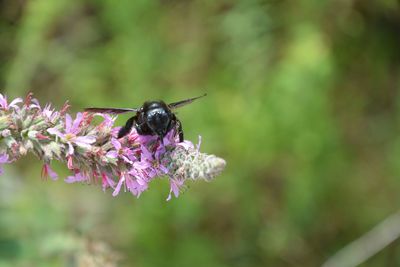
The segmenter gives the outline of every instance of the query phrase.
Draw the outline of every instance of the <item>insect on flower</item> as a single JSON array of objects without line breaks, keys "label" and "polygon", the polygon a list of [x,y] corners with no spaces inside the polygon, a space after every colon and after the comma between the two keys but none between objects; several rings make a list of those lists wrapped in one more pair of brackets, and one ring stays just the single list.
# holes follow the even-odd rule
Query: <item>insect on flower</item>
[{"label": "insect on flower", "polygon": [[184,139],[182,125],[180,121],[173,112],[173,110],[188,104],[199,98],[206,96],[206,93],[204,95],[168,104],[161,100],[157,101],[146,101],[140,108],[86,108],[85,111],[98,113],[119,114],[130,112],[136,112],[136,115],[130,118],[126,123],[119,131],[118,138],[120,138],[128,134],[131,130],[133,126],[139,135],[157,135],[163,144],[163,139],[170,130],[177,129],[177,133],[179,134],[179,140],[181,143]]}]

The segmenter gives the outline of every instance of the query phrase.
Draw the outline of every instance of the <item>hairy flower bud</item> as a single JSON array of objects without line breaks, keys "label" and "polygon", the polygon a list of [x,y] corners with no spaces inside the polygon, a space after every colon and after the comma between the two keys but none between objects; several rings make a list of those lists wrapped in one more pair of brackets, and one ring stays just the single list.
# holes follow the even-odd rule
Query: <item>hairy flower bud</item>
[{"label": "hairy flower bud", "polygon": [[170,152],[164,154],[164,157],[168,163],[167,167],[169,171],[168,174],[174,178],[183,179],[189,179],[194,180],[203,179],[207,181],[210,181],[221,173],[225,167],[226,163],[222,158],[219,158],[214,155],[210,155],[200,152],[196,149],[190,148],[186,149],[182,146],[178,146]]}]

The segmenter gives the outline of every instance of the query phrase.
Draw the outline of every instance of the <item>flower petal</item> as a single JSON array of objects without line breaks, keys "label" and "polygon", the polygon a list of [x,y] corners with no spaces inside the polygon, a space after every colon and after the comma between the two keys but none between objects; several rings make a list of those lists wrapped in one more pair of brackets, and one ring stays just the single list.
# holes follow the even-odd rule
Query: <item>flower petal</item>
[{"label": "flower petal", "polygon": [[133,163],[127,156],[123,155],[122,154],[122,158],[126,163],[133,164]]},{"label": "flower petal", "polygon": [[133,163],[133,167],[137,169],[143,170],[151,166],[151,164],[147,161],[141,160],[143,161],[137,162],[137,161]]},{"label": "flower petal", "polygon": [[72,121],[72,119],[70,115],[68,114],[66,114],[65,117],[65,132],[67,133],[71,133]]},{"label": "flower petal", "polygon": [[121,175],[120,179],[113,193],[112,194],[114,197],[118,195],[121,188],[122,184],[125,180],[125,176],[123,175]]},{"label": "flower petal", "polygon": [[34,98],[32,99],[31,100],[32,104],[30,104],[29,108],[33,109],[36,108],[40,110],[41,109],[39,101],[35,98]]},{"label": "flower petal", "polygon": [[9,105],[9,107],[20,108],[16,105],[19,103],[21,103],[24,101],[20,98],[17,98],[13,100]]},{"label": "flower petal", "polygon": [[81,130],[79,128],[81,121],[82,123],[83,115],[80,111],[79,113],[77,113],[75,120],[74,119],[72,127],[71,132],[76,133],[77,133]]},{"label": "flower petal", "polygon": [[136,180],[139,185],[146,185],[147,184],[146,181],[144,181],[141,177],[137,177]]},{"label": "flower petal", "polygon": [[170,192],[168,198],[167,196],[167,200],[168,202],[171,198],[171,194],[173,193],[175,197],[178,197],[179,195],[179,190],[182,185],[183,185],[184,181],[185,180],[170,179]]},{"label": "flower petal", "polygon": [[68,144],[68,155],[73,155],[74,154],[74,150],[73,146],[71,142],[66,143]]},{"label": "flower petal", "polygon": [[106,157],[112,158],[114,159],[118,158],[118,152],[114,150],[112,150],[106,153]]},{"label": "flower petal", "polygon": [[47,165],[47,168],[48,174],[52,180],[57,180],[58,178],[58,174],[49,166],[51,165]]},{"label": "flower petal", "polygon": [[113,117],[108,114],[105,114],[97,113],[93,115],[97,116],[101,116],[105,120],[101,123],[103,127],[112,127],[116,118],[117,117]]},{"label": "flower petal", "polygon": [[194,147],[193,143],[189,141],[185,140],[182,142],[177,144],[177,145],[181,146],[187,150],[189,149],[193,149]]},{"label": "flower petal", "polygon": [[48,163],[46,163],[43,165],[42,172],[42,178],[47,178],[47,176],[51,176],[49,177],[53,180],[56,180],[58,177],[57,173],[56,173],[53,171]]},{"label": "flower petal", "polygon": [[0,105],[3,109],[7,109],[8,105],[7,100],[7,98],[4,94],[4,97],[1,93],[0,95]]},{"label": "flower petal", "polygon": [[58,129],[54,128],[50,128],[46,130],[48,131],[47,132],[53,135],[55,135],[61,138],[65,138],[65,134],[61,133]]},{"label": "flower petal", "polygon": [[200,134],[198,137],[198,144],[196,146],[197,151],[200,151],[200,147],[202,142],[202,138]]},{"label": "flower petal", "polygon": [[122,146],[121,144],[117,139],[113,138],[112,137],[111,142],[116,150],[120,150]]},{"label": "flower petal", "polygon": [[159,168],[161,171],[162,172],[165,174],[168,174],[169,172],[168,168],[161,164],[160,163]]},{"label": "flower petal", "polygon": [[102,175],[102,184],[103,190],[104,192],[107,187],[109,187],[114,188],[115,184],[115,182],[110,178],[109,177],[106,173],[103,172]]},{"label": "flower petal", "polygon": [[154,141],[158,139],[158,136],[146,135],[139,135],[138,138],[139,142],[143,144],[145,144],[151,141]]},{"label": "flower petal", "polygon": [[96,137],[92,136],[80,136],[76,137],[74,141],[77,145],[82,144],[91,144],[95,142],[96,142]]},{"label": "flower petal", "polygon": [[146,146],[142,145],[141,146],[141,159],[143,160],[145,159],[151,161],[153,160],[153,154],[148,150]]},{"label": "flower petal", "polygon": [[64,181],[68,183],[82,182],[87,180],[87,177],[83,175],[82,174],[81,172],[77,172],[77,173],[74,174],[76,175],[68,176]]}]

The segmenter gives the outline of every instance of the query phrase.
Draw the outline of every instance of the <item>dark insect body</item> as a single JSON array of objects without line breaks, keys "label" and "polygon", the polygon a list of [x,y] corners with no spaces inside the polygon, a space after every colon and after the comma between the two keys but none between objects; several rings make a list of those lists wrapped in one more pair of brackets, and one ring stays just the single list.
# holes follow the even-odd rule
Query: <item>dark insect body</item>
[{"label": "dark insect body", "polygon": [[98,113],[119,114],[130,112],[136,112],[136,115],[130,118],[120,130],[118,134],[118,139],[128,134],[134,126],[139,135],[157,135],[162,142],[165,135],[171,130],[175,128],[179,136],[180,143],[184,140],[182,125],[180,121],[173,112],[174,109],[178,108],[191,103],[197,99],[206,96],[206,94],[201,96],[167,104],[163,101],[147,101],[139,108],[86,108],[85,111]]}]

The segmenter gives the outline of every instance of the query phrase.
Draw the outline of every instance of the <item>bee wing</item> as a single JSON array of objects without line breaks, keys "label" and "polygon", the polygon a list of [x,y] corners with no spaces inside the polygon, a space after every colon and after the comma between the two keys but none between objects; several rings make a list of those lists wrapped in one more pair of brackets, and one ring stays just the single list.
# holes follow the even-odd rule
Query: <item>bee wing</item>
[{"label": "bee wing", "polygon": [[191,98],[176,102],[172,103],[171,103],[168,105],[170,109],[175,109],[191,103],[195,100],[203,97],[207,95],[208,94],[205,94],[200,96],[192,98]]},{"label": "bee wing", "polygon": [[136,112],[140,109],[138,108],[85,108],[85,111],[95,113],[99,113],[116,114],[120,114],[130,112]]}]

